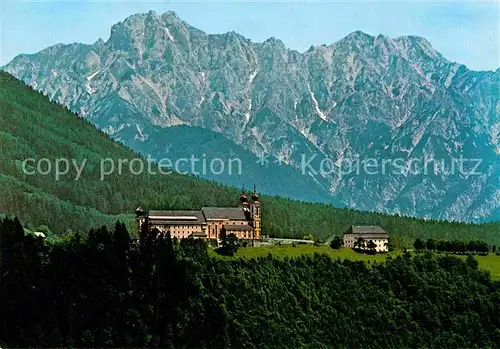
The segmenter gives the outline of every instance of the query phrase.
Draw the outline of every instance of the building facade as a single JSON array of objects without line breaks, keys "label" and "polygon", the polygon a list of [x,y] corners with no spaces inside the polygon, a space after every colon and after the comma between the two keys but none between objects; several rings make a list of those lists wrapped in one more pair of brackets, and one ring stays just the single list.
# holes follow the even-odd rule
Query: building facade
[{"label": "building facade", "polygon": [[[344,235],[343,239],[344,247],[352,248],[356,248],[367,249],[367,244],[370,240],[376,245],[375,250],[378,252],[388,252],[388,240],[389,236],[388,233],[378,226],[351,226],[348,230]],[[357,241],[362,237],[365,246],[357,246]]]},{"label": "building facade", "polygon": [[238,207],[204,207],[199,211],[183,211],[181,210],[173,211],[151,210],[146,213],[141,207],[136,208],[137,225],[138,231],[142,230],[146,223],[149,231],[156,229],[162,233],[170,232],[172,238],[186,238],[190,237],[207,239],[207,240],[219,242],[223,234],[235,234],[238,239],[252,241],[261,239],[261,203],[254,187],[254,191],[249,201],[245,191],[241,194]]},{"label": "building facade", "polygon": [[186,238],[192,236],[201,237],[205,237],[206,223],[202,213],[199,211],[172,211],[150,210],[148,214],[148,222],[151,229],[156,229],[164,234],[170,231],[172,238]]}]

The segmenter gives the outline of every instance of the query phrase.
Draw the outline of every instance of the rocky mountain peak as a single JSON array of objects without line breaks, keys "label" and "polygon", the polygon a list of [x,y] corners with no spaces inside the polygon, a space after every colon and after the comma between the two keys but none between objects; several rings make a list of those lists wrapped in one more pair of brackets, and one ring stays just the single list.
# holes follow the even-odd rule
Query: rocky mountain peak
[{"label": "rocky mountain peak", "polygon": [[270,37],[264,41],[263,44],[266,47],[272,47],[277,48],[282,50],[285,49],[285,50],[287,49],[283,41],[275,37]]},{"label": "rocky mountain peak", "polygon": [[173,32],[185,32],[189,30],[189,25],[181,20],[173,11],[169,11],[162,14],[159,14],[154,11],[150,11],[146,13],[135,14],[116,24],[111,27],[111,34],[107,43],[112,49],[126,51],[140,51],[141,53],[163,38],[175,42]]},{"label": "rocky mountain peak", "polygon": [[428,58],[448,61],[443,58],[434,48],[428,40],[422,37],[416,36],[410,35],[412,36],[402,36],[394,38],[393,40],[404,53],[408,55],[415,56],[427,56]]},{"label": "rocky mountain peak", "polygon": [[219,35],[225,38],[227,43],[236,43],[241,41],[244,42],[249,42],[251,41],[242,35],[234,31],[230,31],[222,34],[217,34],[214,36],[219,36]]},{"label": "rocky mountain peak", "polygon": [[166,23],[174,23],[183,22],[181,18],[173,11],[168,11],[161,14],[161,17],[165,24]]},{"label": "rocky mountain peak", "polygon": [[[421,216],[466,220],[496,217],[500,214],[500,190],[499,183],[500,123],[498,117],[498,91],[500,72],[475,72],[446,60],[423,38],[411,35],[392,39],[383,35],[372,36],[358,30],[330,45],[313,46],[303,53],[288,49],[281,40],[272,37],[261,43],[254,43],[237,33],[207,34],[183,21],[172,12],[160,14],[150,12],[131,16],[112,27],[110,39],[106,43],[61,45],[14,59],[4,69],[76,111],[125,144],[160,158],[166,156],[163,135],[169,127],[200,127],[228,139],[256,156],[264,152],[280,159],[293,171],[301,171],[302,156],[316,156],[317,162],[327,157],[337,164],[369,158],[382,159],[444,159],[448,168],[455,157],[482,158],[482,176],[468,177],[459,173],[433,172],[425,176],[421,174],[368,174],[306,173],[323,190],[346,206],[368,210],[377,210]],[[184,143],[169,129],[171,147]]]},{"label": "rocky mountain peak", "polygon": [[357,30],[353,32],[352,32],[343,38],[346,40],[353,41],[372,41],[374,37],[360,30]]}]

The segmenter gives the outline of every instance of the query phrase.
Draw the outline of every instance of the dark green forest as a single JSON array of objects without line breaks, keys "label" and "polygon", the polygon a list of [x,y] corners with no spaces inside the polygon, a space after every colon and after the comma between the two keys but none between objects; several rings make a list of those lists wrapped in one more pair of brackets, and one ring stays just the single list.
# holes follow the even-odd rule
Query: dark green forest
[{"label": "dark green forest", "polygon": [[[1,189],[0,213],[18,216],[24,225],[31,230],[41,230],[51,235],[61,235],[68,230],[84,232],[94,227],[105,225],[111,229],[117,220],[123,221],[131,233],[135,235],[133,211],[139,204],[146,209],[199,209],[203,206],[236,206],[240,190],[191,176],[176,174],[164,175],[132,174],[127,166],[122,173],[108,176],[101,180],[99,168],[101,159],[132,159],[141,157],[130,149],[114,141],[87,121],[4,72],[0,72],[0,185]],[[300,237],[311,234],[316,238],[323,240],[335,234],[340,236],[351,225],[378,225],[388,231],[396,248],[406,245],[411,246],[416,237],[467,240],[482,240],[490,244],[500,245],[500,223],[468,224],[433,220],[425,221],[420,219],[359,211],[334,207],[328,204],[309,203],[262,195],[263,211],[263,231],[265,235],[284,237]],[[75,181],[76,171],[72,166],[68,173],[55,180],[54,173],[28,175],[22,169],[22,162],[27,158],[40,159],[75,159],[78,164],[87,161],[80,178]]]},{"label": "dark green forest", "polygon": [[204,240],[185,239],[173,241],[169,236],[157,239],[150,234],[141,234],[139,239],[131,239],[124,225],[119,223],[113,231],[103,228],[92,230],[87,234],[71,233],[55,244],[24,233],[21,223],[16,219],[4,219],[0,224],[0,344],[9,347],[115,347],[211,348],[494,348],[500,344],[500,283],[491,281],[489,273],[477,270],[477,261],[470,255],[466,262],[451,256],[439,256],[429,253],[412,256],[406,253],[383,264],[333,260],[326,255],[315,254],[294,258],[272,258],[220,260],[209,256]]}]

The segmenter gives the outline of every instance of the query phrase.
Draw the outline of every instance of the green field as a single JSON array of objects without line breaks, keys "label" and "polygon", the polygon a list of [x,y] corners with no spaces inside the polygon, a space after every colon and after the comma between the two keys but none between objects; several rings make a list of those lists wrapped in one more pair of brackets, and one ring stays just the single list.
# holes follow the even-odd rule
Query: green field
[{"label": "green field", "polygon": [[[351,249],[347,248],[343,248],[339,250],[334,250],[327,246],[299,245],[295,247],[283,245],[277,245],[273,246],[240,248],[234,257],[224,257],[217,254],[211,250],[211,253],[219,258],[253,258],[264,257],[271,253],[273,256],[281,258],[286,257],[295,257],[309,253],[326,253],[334,259],[339,259],[360,260],[370,262],[384,262],[388,256],[397,256],[401,254],[401,251],[396,251],[385,254],[369,255],[356,253]],[[487,256],[473,256],[478,260],[479,268],[489,270],[491,274],[492,279],[500,280],[500,256],[490,254]],[[465,259],[467,257],[460,255],[459,258]]]}]

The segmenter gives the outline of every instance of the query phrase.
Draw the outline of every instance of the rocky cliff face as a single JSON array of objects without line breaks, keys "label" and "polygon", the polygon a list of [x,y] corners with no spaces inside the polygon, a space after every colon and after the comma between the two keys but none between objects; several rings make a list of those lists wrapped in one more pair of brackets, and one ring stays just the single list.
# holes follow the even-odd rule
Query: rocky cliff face
[{"label": "rocky cliff face", "polygon": [[[3,69],[39,89],[91,121],[115,138],[144,152],[154,152],[156,157],[169,155],[154,145],[162,143],[162,131],[146,132],[180,125],[200,127],[218,133],[255,155],[270,154],[270,160],[291,168],[306,179],[301,189],[328,190],[333,202],[355,208],[438,218],[480,221],[500,218],[500,104],[499,99],[500,71],[476,72],[446,60],[425,39],[413,36],[394,38],[382,36],[373,37],[358,31],[331,45],[313,47],[303,53],[287,49],[281,41],[271,38],[262,43],[254,43],[234,32],[212,36],[190,26],[171,12],[160,14],[151,12],[132,16],[112,27],[110,39],[89,45],[77,44],[53,46],[33,55],[19,55]],[[171,132],[170,147],[176,147],[175,132]],[[279,177],[285,185],[288,178]]]}]

